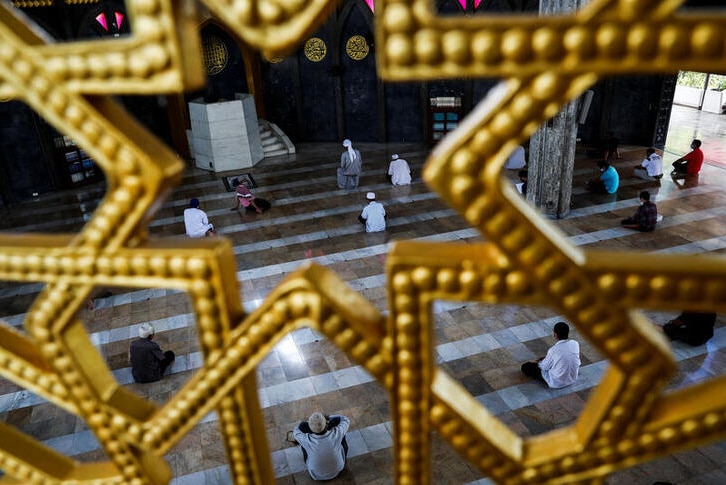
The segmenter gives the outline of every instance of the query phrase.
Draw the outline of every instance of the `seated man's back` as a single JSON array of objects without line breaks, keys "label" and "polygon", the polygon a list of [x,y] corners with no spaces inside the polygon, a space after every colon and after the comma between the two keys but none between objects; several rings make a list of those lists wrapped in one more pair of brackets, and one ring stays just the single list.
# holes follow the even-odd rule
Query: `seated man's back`
[{"label": "seated man's back", "polygon": [[313,413],[308,422],[300,424],[294,431],[294,437],[303,449],[303,453],[309,474],[315,480],[328,480],[336,477],[344,469],[348,446],[343,444],[350,423],[347,417],[340,415],[332,415],[327,419],[320,413]]},{"label": "seated man's back", "polygon": [[580,361],[579,342],[571,339],[559,340],[548,352],[545,358],[541,361],[539,365],[542,372],[542,377],[550,388],[559,388],[567,386],[573,383],[576,379],[579,373]]}]

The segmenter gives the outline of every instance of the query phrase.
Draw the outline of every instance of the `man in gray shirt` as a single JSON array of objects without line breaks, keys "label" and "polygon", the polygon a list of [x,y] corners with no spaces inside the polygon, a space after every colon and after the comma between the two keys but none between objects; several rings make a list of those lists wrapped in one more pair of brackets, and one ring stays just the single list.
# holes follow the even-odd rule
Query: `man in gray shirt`
[{"label": "man in gray shirt", "polygon": [[309,418],[307,422],[302,422],[293,432],[295,440],[301,445],[304,459],[309,473],[313,480],[329,480],[335,478],[344,469],[347,455],[348,448],[345,436],[350,424],[349,419],[342,415],[335,415],[325,416],[319,412],[315,412]]}]

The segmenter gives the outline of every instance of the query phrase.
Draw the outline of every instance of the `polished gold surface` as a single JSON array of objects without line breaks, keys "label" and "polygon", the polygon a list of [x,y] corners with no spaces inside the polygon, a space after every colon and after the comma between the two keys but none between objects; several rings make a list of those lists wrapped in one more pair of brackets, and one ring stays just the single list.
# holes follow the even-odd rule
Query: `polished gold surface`
[{"label": "polished gold surface", "polygon": [[[395,431],[396,483],[430,483],[430,431],[436,431],[485,475],[501,483],[595,483],[615,469],[726,436],[725,377],[666,396],[661,391],[675,367],[669,346],[635,308],[726,309],[726,265],[723,258],[616,254],[575,248],[499,177],[506,156],[548,118],[607,73],[675,71],[680,68],[724,71],[725,18],[716,14],[676,16],[677,1],[596,1],[575,15],[556,17],[436,18],[428,1],[378,1],[376,7],[377,62],[383,78],[409,80],[472,76],[508,77],[433,153],[424,173],[431,186],[491,242],[477,245],[402,242],[395,245],[388,258],[388,319],[329,270],[316,266],[303,267],[278,286],[255,313],[246,316],[240,306],[232,249],[225,239],[148,241],[146,227],[156,207],[180,177],[185,164],[111,101],[111,94],[180,92],[201,87],[204,75],[194,4],[184,1],[128,0],[133,35],[126,39],[53,45],[5,3],[0,3],[0,97],[22,100],[78,143],[103,167],[108,183],[107,196],[80,233],[66,236],[3,234],[0,238],[0,280],[46,284],[26,316],[25,334],[0,325],[0,374],[85,420],[108,456],[107,463],[79,464],[5,425],[0,429],[0,469],[23,483],[167,483],[171,475],[163,457],[207,413],[216,409],[235,483],[270,483],[274,481],[256,389],[254,367],[283,336],[302,325],[317,329],[371,373],[389,391]],[[511,431],[435,365],[431,303],[437,298],[554,306],[609,359],[611,366],[575,425],[526,439]],[[159,407],[119,387],[76,315],[95,289],[105,287],[163,287],[186,291],[194,309],[205,365],[167,402]],[[336,2],[204,1],[206,6],[249,44],[269,55],[292,50],[322,24]]]},{"label": "polished gold surface", "polygon": [[[500,172],[508,155],[544,122],[606,74],[675,71],[679,69],[723,70],[725,16],[721,14],[676,16],[677,1],[594,1],[574,15],[543,18],[498,18],[446,19],[434,17],[427,1],[402,2],[386,1],[377,3],[377,44],[384,46],[377,58],[380,73],[387,79],[423,80],[443,77],[496,76],[507,77],[454,132],[438,145],[428,161],[423,178],[453,207],[486,237],[500,254],[500,265],[486,264],[484,256],[464,254],[449,245],[433,256],[430,248],[408,244],[405,250],[395,249],[388,261],[410,267],[407,273],[422,275],[423,287],[418,290],[411,277],[392,275],[391,306],[401,298],[410,308],[396,315],[391,327],[395,342],[407,343],[393,349],[398,361],[392,404],[397,433],[396,447],[397,481],[426,483],[430,474],[428,433],[410,439],[405,430],[434,428],[486,475],[506,483],[535,483],[595,480],[618,468],[724,436],[724,404],[707,393],[724,394],[725,378],[666,397],[660,392],[676,368],[668,345],[635,308],[723,310],[726,293],[726,263],[719,257],[688,258],[584,251],[572,245],[501,179]],[[488,302],[531,302],[557,308],[609,359],[611,365],[574,426],[521,441],[469,397],[462,399],[455,385],[440,386],[448,392],[440,394],[429,341],[433,328],[418,307],[434,297],[482,300]],[[436,401],[456,394],[448,406]],[[692,400],[703,403],[697,407],[680,404]],[[398,277],[406,283],[398,296]],[[431,385],[403,386],[407,381]],[[470,419],[475,413],[484,414],[478,421]],[[404,373],[405,361],[415,364]]]}]

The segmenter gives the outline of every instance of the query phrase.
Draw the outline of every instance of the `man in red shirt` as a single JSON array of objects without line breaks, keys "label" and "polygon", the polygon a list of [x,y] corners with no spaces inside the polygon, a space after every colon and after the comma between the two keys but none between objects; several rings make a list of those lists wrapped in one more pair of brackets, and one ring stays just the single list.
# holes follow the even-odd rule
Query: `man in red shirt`
[{"label": "man in red shirt", "polygon": [[703,162],[704,155],[700,148],[701,144],[701,140],[694,139],[691,145],[692,151],[683,157],[673,162],[674,171],[670,174],[675,177],[686,175],[693,175],[699,173]]}]

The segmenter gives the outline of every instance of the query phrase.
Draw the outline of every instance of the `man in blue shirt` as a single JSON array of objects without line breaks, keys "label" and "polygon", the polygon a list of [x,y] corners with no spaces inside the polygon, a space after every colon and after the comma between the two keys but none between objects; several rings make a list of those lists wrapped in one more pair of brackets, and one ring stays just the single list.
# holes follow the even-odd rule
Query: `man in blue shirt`
[{"label": "man in blue shirt", "polygon": [[613,166],[612,166],[606,161],[600,161],[597,162],[601,174],[600,178],[586,182],[585,186],[587,190],[596,193],[603,193],[612,194],[618,191],[619,184],[619,177],[618,173]]}]

